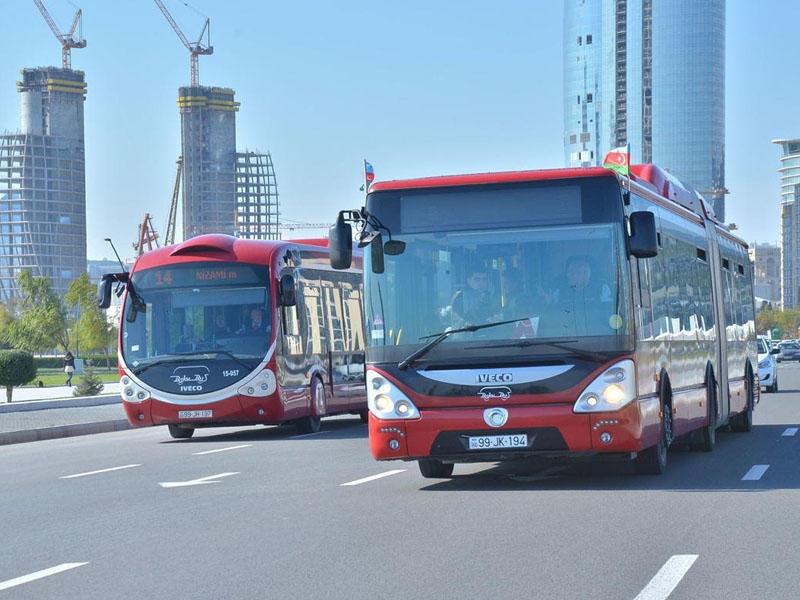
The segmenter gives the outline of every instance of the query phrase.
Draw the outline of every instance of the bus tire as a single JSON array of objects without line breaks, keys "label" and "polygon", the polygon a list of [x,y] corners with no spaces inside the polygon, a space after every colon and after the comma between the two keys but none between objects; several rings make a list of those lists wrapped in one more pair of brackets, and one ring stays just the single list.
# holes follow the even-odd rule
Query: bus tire
[{"label": "bus tire", "polygon": [[175,439],[187,439],[192,437],[195,429],[190,427],[185,427],[175,424],[168,424],[168,429],[171,437]]},{"label": "bus tire", "polygon": [[635,469],[637,473],[642,474],[660,475],[666,472],[668,448],[672,441],[672,413],[670,404],[666,399],[670,394],[662,392],[662,397],[660,407],[661,416],[660,423],[660,434],[658,443],[654,446],[646,449],[638,454],[635,460]]},{"label": "bus tire", "polygon": [[300,434],[305,434],[316,433],[320,431],[321,425],[321,416],[325,414],[327,410],[327,394],[324,386],[318,377],[313,377],[311,385],[311,415],[299,419],[295,422],[296,428]]},{"label": "bus tire", "polygon": [[752,429],[753,421],[754,395],[754,379],[753,374],[749,372],[746,380],[747,394],[747,408],[742,413],[738,414],[731,419],[730,423],[732,431],[741,432],[750,432]]},{"label": "bus tire", "polygon": [[358,413],[359,417],[362,424],[367,424],[368,422],[369,410],[367,409],[362,409],[358,411]]},{"label": "bus tire", "polygon": [[418,464],[421,475],[426,478],[447,478],[451,477],[454,469],[454,463],[444,463],[438,459],[428,458],[418,459]]},{"label": "bus tire", "polygon": [[716,430],[718,421],[716,401],[717,395],[717,384],[712,372],[710,370],[707,374],[707,397],[706,401],[708,422],[700,431],[700,438],[699,449],[704,452],[709,452],[713,451],[716,441]]}]

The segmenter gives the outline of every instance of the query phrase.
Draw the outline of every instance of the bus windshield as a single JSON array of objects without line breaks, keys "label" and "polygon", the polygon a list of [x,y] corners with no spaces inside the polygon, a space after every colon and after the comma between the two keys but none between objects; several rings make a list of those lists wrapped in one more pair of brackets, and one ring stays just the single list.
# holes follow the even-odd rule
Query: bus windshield
[{"label": "bus windshield", "polygon": [[[450,329],[419,360],[468,362],[489,353],[505,361],[524,356],[570,352],[580,355],[630,349],[633,342],[628,270],[625,257],[621,220],[615,215],[619,202],[619,189],[609,185],[611,194],[592,193],[592,211],[583,210],[581,185],[552,185],[548,187],[541,186],[523,200],[524,189],[480,189],[475,199],[463,191],[451,217],[435,220],[413,215],[415,200],[406,195],[398,204],[374,202],[372,208],[383,222],[393,222],[392,237],[407,243],[404,253],[384,256],[384,273],[375,273],[365,265],[366,310],[371,354],[373,360],[401,361]],[[435,204],[447,204],[449,199],[440,194]],[[370,253],[366,253],[365,263],[370,264]]]},{"label": "bus windshield", "polygon": [[268,268],[264,266],[233,263],[197,262],[160,267],[136,272],[132,276],[121,322],[121,351],[125,364],[136,374],[143,374],[149,367],[184,359],[188,356],[205,357],[225,357],[233,363],[252,369],[264,359],[271,340],[273,327],[268,289]]}]

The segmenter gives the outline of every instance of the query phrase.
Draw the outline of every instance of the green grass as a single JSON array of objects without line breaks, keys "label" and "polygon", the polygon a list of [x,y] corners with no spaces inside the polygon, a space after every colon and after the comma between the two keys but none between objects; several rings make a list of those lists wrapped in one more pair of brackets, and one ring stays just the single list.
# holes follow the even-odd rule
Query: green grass
[{"label": "green grass", "polygon": [[[32,387],[36,385],[36,380],[41,380],[45,386],[64,385],[66,382],[66,374],[57,369],[39,369],[37,373],[37,377],[35,381],[26,385]],[[105,383],[119,382],[119,374],[117,368],[113,366],[110,371],[104,367],[100,368],[95,368],[95,374]],[[73,385],[77,384],[82,375],[74,374],[72,381]]]}]

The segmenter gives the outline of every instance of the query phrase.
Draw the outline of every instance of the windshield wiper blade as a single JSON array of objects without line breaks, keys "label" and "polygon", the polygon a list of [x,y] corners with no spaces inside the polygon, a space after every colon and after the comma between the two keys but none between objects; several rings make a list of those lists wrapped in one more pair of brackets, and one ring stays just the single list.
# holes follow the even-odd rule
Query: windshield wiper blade
[{"label": "windshield wiper blade", "polygon": [[468,332],[473,332],[478,330],[517,322],[518,319],[507,320],[477,325],[470,325],[455,329],[449,329],[437,334],[431,334],[420,339],[424,339],[436,336],[436,337],[403,360],[398,365],[398,369],[405,370],[417,360],[426,354],[437,345],[453,334]]},{"label": "windshield wiper blade", "polygon": [[607,362],[608,358],[607,355],[597,352],[593,352],[572,347],[566,344],[578,343],[579,339],[571,339],[554,341],[527,339],[519,339],[509,342],[503,342],[478,346],[473,346],[468,349],[481,349],[511,347],[518,347],[522,348],[534,346],[549,346],[567,351],[580,357],[591,361],[600,363]]}]

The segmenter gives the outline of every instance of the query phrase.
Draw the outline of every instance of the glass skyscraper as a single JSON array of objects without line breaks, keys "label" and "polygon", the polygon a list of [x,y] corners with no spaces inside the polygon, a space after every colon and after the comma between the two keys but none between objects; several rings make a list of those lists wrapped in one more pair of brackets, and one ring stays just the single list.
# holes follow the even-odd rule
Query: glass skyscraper
[{"label": "glass skyscraper", "polygon": [[779,170],[781,185],[781,293],[782,306],[784,310],[796,309],[800,303],[800,263],[797,252],[800,247],[800,241],[798,237],[798,228],[800,221],[800,139],[779,139],[772,142],[781,146],[781,165]]},{"label": "glass skyscraper", "polygon": [[570,166],[600,165],[607,151],[630,143],[632,163],[655,163],[700,192],[710,201],[718,218],[724,222],[724,157],[725,143],[724,100],[725,0],[673,0],[658,2],[651,0],[565,0],[564,25],[564,143],[566,164]]}]

